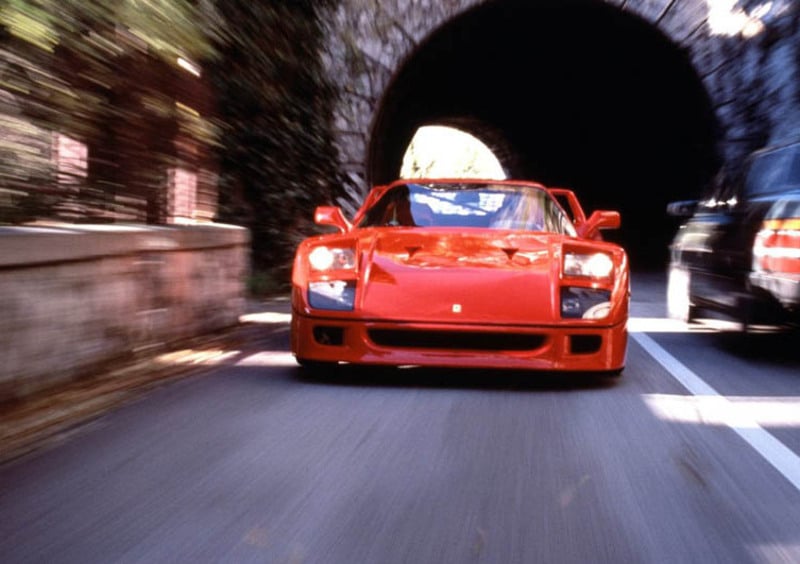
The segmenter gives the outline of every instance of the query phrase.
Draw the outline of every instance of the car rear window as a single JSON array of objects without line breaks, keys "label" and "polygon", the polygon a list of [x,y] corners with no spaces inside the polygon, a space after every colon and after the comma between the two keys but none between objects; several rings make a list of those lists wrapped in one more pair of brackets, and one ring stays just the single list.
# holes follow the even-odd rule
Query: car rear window
[{"label": "car rear window", "polygon": [[792,145],[779,149],[758,155],[753,160],[746,178],[744,187],[746,195],[751,198],[773,193],[782,192],[800,186],[800,145]]}]

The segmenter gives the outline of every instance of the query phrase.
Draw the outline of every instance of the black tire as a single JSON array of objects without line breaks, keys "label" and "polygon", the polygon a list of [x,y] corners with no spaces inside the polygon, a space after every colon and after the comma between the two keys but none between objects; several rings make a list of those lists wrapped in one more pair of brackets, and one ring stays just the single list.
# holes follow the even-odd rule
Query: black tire
[{"label": "black tire", "polygon": [[338,363],[295,358],[298,364],[301,372],[304,376],[316,378],[322,378],[335,376],[338,373],[339,367]]}]

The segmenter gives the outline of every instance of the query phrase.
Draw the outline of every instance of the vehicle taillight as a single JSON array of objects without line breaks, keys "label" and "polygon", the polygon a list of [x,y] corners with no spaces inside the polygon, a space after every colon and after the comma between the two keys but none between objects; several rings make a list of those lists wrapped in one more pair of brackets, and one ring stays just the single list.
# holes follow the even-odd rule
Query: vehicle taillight
[{"label": "vehicle taillight", "polygon": [[754,244],[754,270],[759,271],[792,274],[800,274],[800,218],[791,218],[789,219],[769,219],[764,221],[760,230],[756,236]]}]

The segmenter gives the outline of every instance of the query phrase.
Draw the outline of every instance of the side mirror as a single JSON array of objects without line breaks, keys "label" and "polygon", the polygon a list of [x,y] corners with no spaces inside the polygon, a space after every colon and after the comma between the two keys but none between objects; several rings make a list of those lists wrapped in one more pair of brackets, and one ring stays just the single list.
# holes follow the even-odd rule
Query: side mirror
[{"label": "side mirror", "polygon": [[352,227],[351,223],[345,218],[340,208],[333,206],[320,206],[315,209],[314,220],[317,225],[327,225],[336,227],[343,233],[348,232]]},{"label": "side mirror", "polygon": [[620,227],[621,223],[621,217],[618,211],[598,210],[592,213],[588,219],[577,227],[579,235],[583,238],[596,238],[600,230],[609,229],[616,229]]},{"label": "side mirror", "polygon": [[692,216],[698,207],[698,200],[687,200],[685,201],[680,201],[672,202],[667,205],[667,213],[669,216],[681,218],[687,218]]}]

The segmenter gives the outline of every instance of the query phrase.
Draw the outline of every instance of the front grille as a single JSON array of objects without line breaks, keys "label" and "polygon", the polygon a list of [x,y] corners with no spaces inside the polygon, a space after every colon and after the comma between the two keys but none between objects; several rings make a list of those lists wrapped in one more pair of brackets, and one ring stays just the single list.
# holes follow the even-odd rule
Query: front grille
[{"label": "front grille", "polygon": [[515,333],[473,332],[418,330],[372,329],[367,332],[370,339],[379,346],[402,348],[440,349],[449,350],[502,351],[516,351],[533,350],[542,346],[546,340],[543,335]]}]

